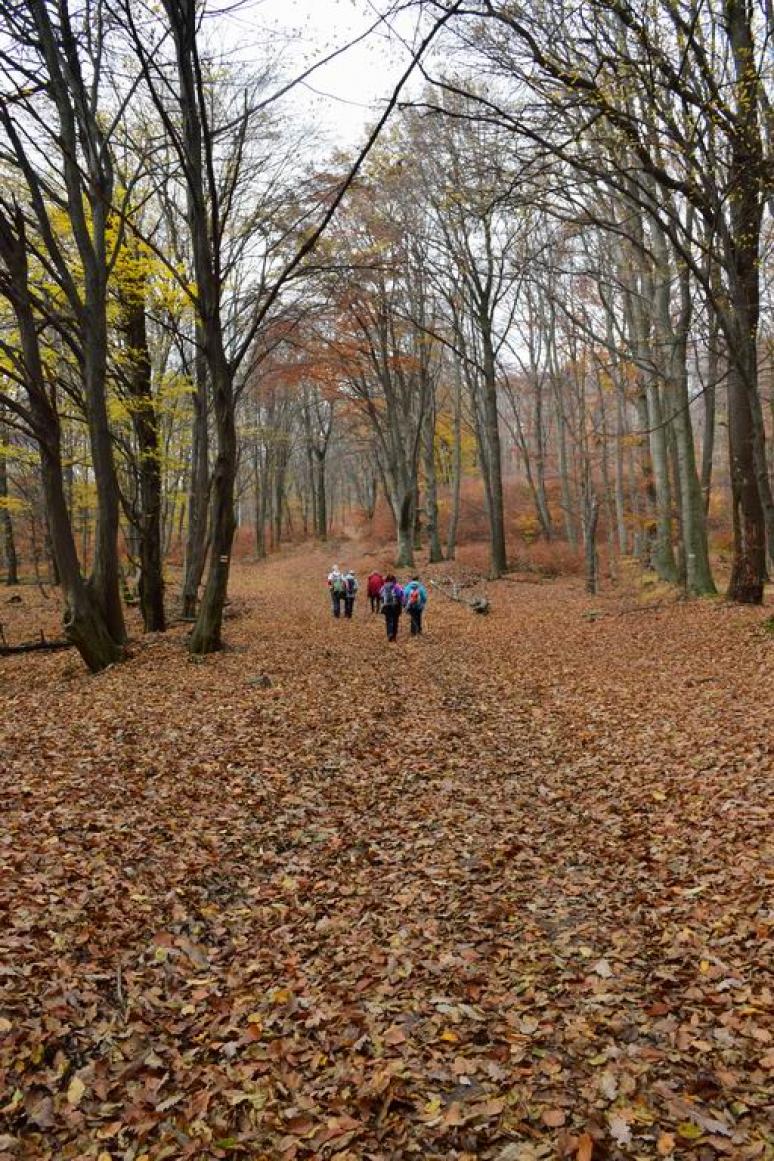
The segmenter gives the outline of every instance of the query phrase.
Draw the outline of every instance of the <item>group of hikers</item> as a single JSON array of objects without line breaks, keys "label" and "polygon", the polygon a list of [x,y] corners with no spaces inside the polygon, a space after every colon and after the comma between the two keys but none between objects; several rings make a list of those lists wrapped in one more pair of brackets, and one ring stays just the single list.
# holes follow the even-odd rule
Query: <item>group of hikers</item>
[{"label": "group of hikers", "polygon": [[[407,584],[401,585],[393,573],[383,575],[377,571],[372,571],[367,578],[366,591],[370,604],[370,612],[384,615],[388,642],[396,642],[401,616],[404,610],[409,614],[411,637],[422,634],[422,615],[427,602],[427,591],[418,576],[413,576]],[[341,570],[338,565],[334,565],[327,579],[334,619],[340,617],[343,609],[344,618],[351,619],[359,586],[356,576],[350,569]]]}]

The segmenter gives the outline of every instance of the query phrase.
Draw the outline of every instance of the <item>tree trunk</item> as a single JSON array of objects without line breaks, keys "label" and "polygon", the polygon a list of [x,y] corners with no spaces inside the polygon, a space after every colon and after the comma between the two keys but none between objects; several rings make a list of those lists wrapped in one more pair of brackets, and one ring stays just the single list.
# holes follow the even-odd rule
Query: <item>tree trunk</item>
[{"label": "tree trunk", "polygon": [[626,556],[628,549],[628,542],[625,511],[625,474],[624,455],[625,419],[625,400],[622,386],[619,382],[616,386],[616,431],[614,485],[615,515],[618,549],[620,556]]},{"label": "tree trunk", "polygon": [[2,532],[2,542],[3,556],[6,567],[6,585],[11,586],[18,585],[18,560],[15,543],[13,525],[8,504],[8,484],[6,459],[4,447],[0,444],[0,528]]},{"label": "tree trunk", "polygon": [[139,536],[139,557],[140,563],[139,596],[145,632],[162,632],[166,629],[161,534],[162,482],[157,413],[153,398],[150,354],[148,346],[144,293],[143,294],[128,296],[123,305],[123,327],[131,361],[127,374],[127,385],[132,400],[131,415],[137,446],[139,483],[138,504],[135,509],[136,526]]},{"label": "tree trunk", "polygon": [[119,640],[112,635],[101,597],[82,576],[64,487],[59,417],[48,391],[39,344],[40,340],[28,284],[28,254],[23,217],[19,209],[12,222],[0,214],[0,249],[13,289],[12,303],[18,327],[25,374],[25,386],[33,430],[41,454],[41,478],[53,549],[61,582],[65,606],[64,624],[68,638],[76,646],[89,669],[96,673],[123,658],[123,633]]},{"label": "tree trunk", "polygon": [[668,441],[659,386],[654,377],[650,374],[646,386],[647,417],[649,430],[650,462],[652,469],[656,508],[656,533],[653,548],[652,564],[659,576],[670,583],[676,583],[678,575],[672,541],[672,502],[669,478]]},{"label": "tree trunk", "polygon": [[396,516],[397,548],[396,567],[414,567],[414,491],[409,487],[393,506]]},{"label": "tree trunk", "polygon": [[701,488],[703,497],[705,516],[709,515],[710,507],[715,435],[718,372],[719,368],[718,334],[717,323],[713,320],[708,346],[707,379],[703,392],[704,422],[701,468]]},{"label": "tree trunk", "polygon": [[265,461],[262,464],[260,449],[256,446],[254,452],[254,458],[253,462],[255,482],[255,536],[256,554],[259,560],[265,559],[267,555],[266,534],[268,484]]},{"label": "tree trunk", "polygon": [[[108,326],[108,220],[113,202],[113,166],[111,149],[95,99],[99,87],[86,80],[79,63],[73,66],[78,53],[66,6],[60,6],[56,23],[53,10],[38,0],[26,6],[34,22],[38,48],[45,62],[49,80],[48,92],[56,108],[58,123],[53,139],[60,145],[61,174],[65,187],[67,213],[82,269],[82,292],[76,288],[69,275],[60,280],[78,321],[85,406],[92,464],[95,477],[97,509],[93,565],[88,584],[103,612],[107,631],[114,643],[125,643],[126,635],[121,597],[118,546],[120,500],[107,407]],[[32,202],[44,235],[52,227],[42,197],[33,195]],[[95,25],[95,52],[102,51],[101,27]],[[56,247],[48,249],[54,260],[51,269],[56,269]]]},{"label": "tree trunk", "polygon": [[[108,631],[113,640],[122,643],[126,640],[126,634],[120,588],[120,573],[118,557],[119,495],[106,400],[107,354],[107,327],[104,314],[96,304],[90,311],[91,324],[84,363],[84,380],[91,454],[96,486],[97,507],[93,565],[89,582],[103,609]],[[93,296],[99,300],[102,291],[95,291]]]},{"label": "tree trunk", "polygon": [[454,422],[452,461],[452,486],[451,509],[447,531],[446,548],[446,555],[448,560],[453,560],[455,556],[460,509],[462,467],[462,377],[460,365],[456,361],[455,372]]},{"label": "tree trunk", "polygon": [[53,549],[50,525],[50,521],[46,512],[44,515],[44,550],[49,569],[50,579],[50,583],[57,587],[60,583],[60,576],[56,559]]},{"label": "tree trunk", "polygon": [[327,539],[327,506],[326,483],[326,452],[315,449],[315,459],[317,506],[316,537],[324,543]]},{"label": "tree trunk", "polygon": [[681,383],[675,383],[675,396],[676,410],[674,421],[685,574],[685,588],[691,595],[713,595],[716,591],[710,566],[703,495],[696,467],[692,428],[688,403],[687,381],[684,376]]},{"label": "tree trunk", "polygon": [[684,583],[687,592],[693,595],[714,595],[716,591],[710,565],[705,512],[701,483],[697,471],[688,385],[687,354],[688,328],[691,311],[689,278],[687,270],[681,270],[679,277],[682,302],[680,320],[673,340],[671,363],[671,382],[674,413],[672,424],[676,450],[676,475],[679,492],[684,562]]},{"label": "tree trunk", "polygon": [[766,571],[764,518],[754,468],[752,449],[753,435],[748,393],[737,366],[732,363],[728,372],[728,397],[729,453],[732,489],[732,508],[734,543],[734,555],[731,576],[727,592],[729,599],[742,604],[762,604]]},{"label": "tree trunk", "polygon": [[599,512],[599,502],[596,494],[592,489],[586,488],[584,496],[583,508],[584,518],[583,522],[584,544],[584,550],[586,569],[586,591],[591,594],[596,594],[598,590],[598,559],[596,543],[596,534]]},{"label": "tree trunk", "polygon": [[766,173],[759,116],[761,80],[758,75],[751,6],[734,0],[726,0],[724,8],[736,75],[735,93],[736,115],[732,130],[729,187],[735,192],[729,203],[730,235],[727,245],[733,315],[727,318],[729,427],[734,531],[734,559],[728,597],[742,603],[761,604],[766,576],[766,540],[768,535],[770,559],[774,560],[774,505],[765,454],[765,438],[757,378],[757,340],[760,305],[759,247]]},{"label": "tree trunk", "polygon": [[187,618],[195,617],[198,595],[206,561],[209,499],[209,442],[207,386],[207,368],[203,350],[204,340],[198,323],[196,329],[194,413],[193,420],[191,461],[188,501],[188,522],[185,557],[183,593],[183,616]]},{"label": "tree trunk", "polygon": [[553,526],[547,498],[545,480],[546,470],[545,461],[546,457],[543,406],[543,386],[542,375],[538,372],[535,377],[535,408],[534,415],[535,437],[535,498],[539,522],[545,541],[550,542],[553,538]]},{"label": "tree trunk", "polygon": [[484,358],[484,424],[488,456],[490,541],[490,574],[493,579],[503,575],[507,570],[507,559],[505,535],[501,448],[494,353],[486,319],[481,320]]},{"label": "tree trunk", "polygon": [[553,381],[553,386],[558,448],[560,483],[562,502],[562,511],[566,538],[572,550],[577,550],[578,544],[575,516],[575,507],[573,502],[569,469],[569,458],[567,452],[567,438],[566,429],[567,423],[562,405],[560,383],[559,376],[555,375]]},{"label": "tree trunk", "polygon": [[124,652],[122,644],[115,641],[109,630],[102,605],[92,586],[85,581],[81,573],[77,552],[64,494],[61,457],[55,418],[46,417],[47,432],[38,426],[41,456],[41,474],[51,532],[52,546],[57,563],[65,609],[63,621],[67,638],[75,645],[88,668],[93,672],[97,672],[121,660]]},{"label": "tree trunk", "polygon": [[608,574],[611,578],[615,578],[615,534],[616,516],[614,491],[610,475],[609,464],[607,414],[603,388],[599,376],[597,376],[597,384],[601,425],[601,434],[599,460],[602,488],[606,513],[608,557]]},{"label": "tree trunk", "polygon": [[437,486],[435,459],[435,407],[431,404],[427,410],[424,434],[425,507],[430,563],[436,563],[443,560],[439,528]]},{"label": "tree trunk", "polygon": [[232,547],[235,530],[234,497],[237,456],[236,434],[231,377],[223,356],[220,372],[213,383],[218,448],[212,483],[210,562],[207,580],[197,620],[192,632],[189,647],[193,654],[206,654],[220,649],[222,644],[222,621],[227,591]]}]

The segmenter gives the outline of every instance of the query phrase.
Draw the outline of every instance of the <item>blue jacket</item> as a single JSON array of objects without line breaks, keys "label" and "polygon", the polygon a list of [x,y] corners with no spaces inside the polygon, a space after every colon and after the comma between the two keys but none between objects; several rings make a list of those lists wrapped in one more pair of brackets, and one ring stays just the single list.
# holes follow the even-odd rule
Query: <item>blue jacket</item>
[{"label": "blue jacket", "polygon": [[419,596],[419,608],[423,609],[427,602],[427,592],[424,586],[419,581],[410,581],[405,587],[403,591],[403,599],[404,607],[409,608],[411,594],[414,590],[418,590]]}]

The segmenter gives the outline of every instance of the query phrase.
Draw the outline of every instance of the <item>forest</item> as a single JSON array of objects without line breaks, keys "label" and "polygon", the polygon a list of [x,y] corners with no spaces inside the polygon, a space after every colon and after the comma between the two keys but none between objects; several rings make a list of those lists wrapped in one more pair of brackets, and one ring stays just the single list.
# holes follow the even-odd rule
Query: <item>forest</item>
[{"label": "forest", "polygon": [[[0,0],[0,779],[6,804],[0,862],[0,1159],[327,1158],[497,1158],[501,1161],[768,1158],[774,1143],[765,1097],[774,1063],[765,864],[774,755],[771,578],[774,558],[774,30],[770,0],[360,0],[372,41],[399,48],[402,72],[352,144],[327,140],[302,102],[322,65],[347,69],[347,45],[319,47],[295,71],[269,33],[247,59],[229,22],[258,20],[254,0]],[[421,576],[429,591],[427,634],[389,644],[365,597],[365,575]],[[331,619],[326,578],[334,561],[355,569],[361,586],[351,625]]]},{"label": "forest", "polygon": [[[694,596],[717,592],[712,550],[729,563],[719,582],[732,601],[759,604],[774,551],[771,253],[772,141],[770,12],[753,4],[636,6],[594,5],[579,13],[558,1],[524,26],[514,5],[422,4],[421,36],[409,67],[426,73],[409,102],[398,88],[357,155],[310,159],[305,132],[276,111],[283,84],[269,58],[247,77],[217,45],[217,21],[189,3],[166,4],[161,15],[136,4],[8,5],[4,11],[2,123],[0,481],[4,577],[12,585],[22,571],[61,587],[67,635],[93,672],[119,660],[126,638],[122,589],[139,601],[146,631],[164,630],[165,561],[182,565],[182,611],[195,620],[189,647],[201,655],[218,648],[234,543],[260,559],[286,543],[391,523],[400,566],[425,549],[431,562],[453,557],[460,537],[487,543],[489,576],[501,576],[525,545],[553,546],[559,565],[582,553],[589,586],[597,587],[600,550],[611,575],[625,558]],[[430,52],[444,38],[443,72]]]}]

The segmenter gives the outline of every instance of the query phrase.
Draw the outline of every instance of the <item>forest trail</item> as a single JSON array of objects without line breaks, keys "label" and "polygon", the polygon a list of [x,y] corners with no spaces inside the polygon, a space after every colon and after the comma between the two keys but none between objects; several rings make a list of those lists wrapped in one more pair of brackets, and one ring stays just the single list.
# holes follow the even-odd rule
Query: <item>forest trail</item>
[{"label": "forest trail", "polygon": [[583,1159],[766,1157],[773,1141],[765,1119],[766,1079],[774,1065],[764,862],[774,761],[774,653],[761,612],[708,601],[622,614],[619,598],[587,598],[578,581],[491,585],[492,614],[484,618],[431,592],[423,639],[387,644],[382,618],[370,615],[361,593],[352,623],[331,618],[324,578],[334,558],[364,574],[382,559],[327,551],[292,551],[267,564],[235,568],[227,653],[197,661],[181,650],[182,627],[138,645],[128,663],[90,678],[72,653],[0,659],[0,766],[6,830],[0,850],[0,898],[10,917],[0,932],[3,1117],[0,1158],[250,1157]]}]

